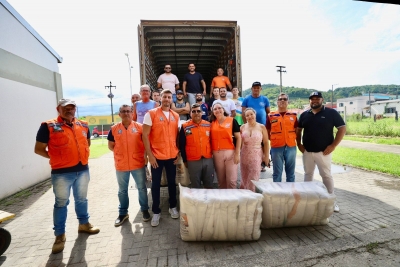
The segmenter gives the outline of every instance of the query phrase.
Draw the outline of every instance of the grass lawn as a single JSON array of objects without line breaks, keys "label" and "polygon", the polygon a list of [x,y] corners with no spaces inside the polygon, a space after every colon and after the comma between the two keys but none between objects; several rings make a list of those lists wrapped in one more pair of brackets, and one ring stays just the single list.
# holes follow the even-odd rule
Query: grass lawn
[{"label": "grass lawn", "polygon": [[368,170],[376,171],[389,174],[400,177],[400,155],[389,153],[385,153],[366,150],[342,147],[337,147],[333,153],[332,160],[333,162],[338,164],[352,166]]},{"label": "grass lawn", "polygon": [[400,145],[400,138],[393,137],[389,138],[372,136],[371,137],[363,136],[352,136],[346,135],[345,137],[344,135],[344,140],[358,141],[363,142],[367,142],[379,144],[392,145]]},{"label": "grass lawn", "polygon": [[90,153],[90,158],[97,158],[107,153],[111,152],[108,148],[108,141],[105,136],[104,138],[103,136],[103,140],[101,137],[94,139],[91,140]]}]

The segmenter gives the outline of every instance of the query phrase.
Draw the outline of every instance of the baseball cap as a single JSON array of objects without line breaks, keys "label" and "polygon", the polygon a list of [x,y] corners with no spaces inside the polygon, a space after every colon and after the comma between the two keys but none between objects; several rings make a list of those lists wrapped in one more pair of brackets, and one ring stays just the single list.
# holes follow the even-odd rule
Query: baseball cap
[{"label": "baseball cap", "polygon": [[176,94],[184,94],[182,90],[176,90]]},{"label": "baseball cap", "polygon": [[261,86],[261,83],[257,81],[255,82],[253,82],[252,87],[257,86]]},{"label": "baseball cap", "polygon": [[309,97],[310,100],[313,96],[315,96],[321,98],[323,98],[322,94],[320,93],[322,92],[312,92]]},{"label": "baseball cap", "polygon": [[75,101],[73,101],[69,99],[60,99],[58,102],[58,106],[62,105],[60,106],[64,107],[68,105],[72,105],[76,106],[76,105]]}]

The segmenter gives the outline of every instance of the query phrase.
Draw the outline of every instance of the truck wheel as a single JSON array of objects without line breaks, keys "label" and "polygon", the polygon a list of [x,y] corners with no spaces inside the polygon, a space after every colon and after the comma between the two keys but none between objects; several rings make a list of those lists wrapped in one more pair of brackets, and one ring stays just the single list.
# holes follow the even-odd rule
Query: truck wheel
[{"label": "truck wheel", "polygon": [[9,232],[5,229],[4,228],[0,228],[0,256],[6,251],[9,246],[11,242],[11,236],[10,232]]},{"label": "truck wheel", "polygon": [[96,133],[92,135],[96,138],[99,137],[99,134]]}]

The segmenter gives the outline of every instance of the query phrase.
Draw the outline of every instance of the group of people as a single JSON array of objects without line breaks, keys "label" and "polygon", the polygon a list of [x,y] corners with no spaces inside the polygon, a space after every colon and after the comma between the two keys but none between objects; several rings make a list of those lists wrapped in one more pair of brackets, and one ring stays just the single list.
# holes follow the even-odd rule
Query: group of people
[{"label": "group of people", "polygon": [[[128,218],[129,201],[128,190],[130,175],[134,177],[138,190],[138,197],[143,221],[150,221],[153,227],[158,226],[161,218],[160,199],[160,185],[164,167],[168,184],[169,202],[169,214],[174,219],[179,218],[176,195],[176,166],[180,156],[188,170],[192,188],[213,188],[213,175],[215,170],[218,180],[218,187],[222,189],[237,188],[238,165],[240,164],[242,176],[240,188],[255,190],[252,180],[258,180],[263,167],[270,165],[270,155],[273,163],[273,182],[281,182],[284,165],[287,182],[294,182],[296,147],[303,153],[304,181],[312,181],[316,165],[329,193],[333,193],[334,185],[331,173],[331,154],[344,136],[346,129],[344,121],[336,111],[323,106],[323,98],[321,92],[314,92],[309,96],[310,109],[302,113],[298,119],[297,114],[287,111],[289,96],[282,92],[277,99],[277,110],[270,113],[270,103],[267,97],[261,95],[261,82],[253,82],[250,95],[244,98],[239,97],[239,89],[231,86],[227,78],[220,69],[211,95],[216,99],[208,105],[204,102],[205,84],[200,74],[192,77],[195,72],[195,65],[191,63],[183,84],[183,90],[179,90],[179,81],[169,74],[172,66],[165,65],[165,77],[159,79],[158,86],[163,88],[157,100],[148,85],[141,85],[139,95],[132,95],[132,105],[123,105],[118,109],[121,121],[112,126],[107,138],[109,150],[113,151],[118,185],[119,213],[114,225],[121,226]],[[42,123],[38,131],[34,151],[39,155],[50,159],[52,184],[55,200],[53,216],[55,240],[52,249],[53,254],[62,251],[66,242],[65,229],[69,199],[71,188],[74,194],[75,210],[79,223],[78,231],[90,234],[97,234],[101,230],[89,223],[87,192],[90,178],[88,163],[90,140],[90,132],[87,122],[75,118],[76,103],[68,99],[61,99],[57,104],[58,117]],[[152,216],[149,211],[146,182],[149,163],[151,172]],[[190,86],[195,78],[198,82],[199,87],[195,90]],[[232,98],[227,98],[227,87],[232,92]],[[335,137],[333,133],[334,126],[338,129]],[[184,97],[189,98],[189,103],[184,102]],[[340,210],[335,202],[335,212]],[[218,84],[224,82],[225,86]]]}]

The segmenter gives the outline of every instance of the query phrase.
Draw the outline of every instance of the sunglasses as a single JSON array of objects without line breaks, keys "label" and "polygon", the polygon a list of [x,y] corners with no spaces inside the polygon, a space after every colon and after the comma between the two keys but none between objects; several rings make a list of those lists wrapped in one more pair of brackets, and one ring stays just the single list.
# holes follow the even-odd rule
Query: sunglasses
[{"label": "sunglasses", "polygon": [[279,98],[278,101],[287,101],[289,99],[285,98]]},{"label": "sunglasses", "polygon": [[200,110],[192,110],[191,113],[202,113],[202,111]]}]

